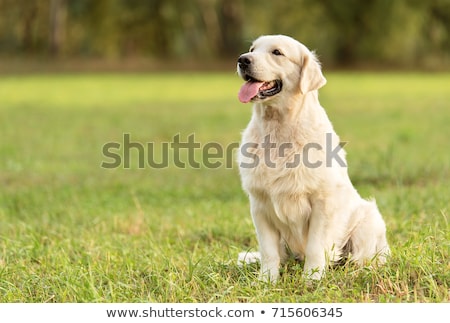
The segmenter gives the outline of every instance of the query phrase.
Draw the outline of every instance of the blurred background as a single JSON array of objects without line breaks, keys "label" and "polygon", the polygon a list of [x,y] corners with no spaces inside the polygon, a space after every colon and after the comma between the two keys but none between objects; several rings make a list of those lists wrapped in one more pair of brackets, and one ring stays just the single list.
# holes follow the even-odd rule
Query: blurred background
[{"label": "blurred background", "polygon": [[[450,155],[448,151],[450,132],[450,0],[244,0],[0,0],[0,302],[243,302],[428,302],[450,301],[450,220]],[[257,242],[246,196],[241,187],[237,164],[230,148],[239,142],[241,132],[251,118],[251,105],[240,104],[236,96],[243,81],[235,74],[236,60],[258,35],[283,33],[296,38],[318,54],[329,85],[320,90],[320,99],[348,153],[350,179],[363,197],[375,196],[387,225],[393,260],[381,272],[345,267],[333,271],[314,291],[301,279],[301,263],[284,266],[282,284],[269,290],[265,284],[255,286],[256,267],[238,268],[235,261],[239,252],[256,250]],[[192,156],[201,167],[179,167],[175,161],[175,149],[170,150],[168,168],[153,168],[148,161],[161,165],[167,149],[177,135],[183,145],[192,134],[201,148],[190,154],[186,148],[178,156],[185,164]],[[120,155],[124,166],[104,170],[101,164],[113,162],[103,149],[111,143],[122,148],[111,151]],[[226,151],[226,158],[207,158],[215,153],[217,145]],[[142,149],[125,145],[125,134]],[[221,168],[208,167],[208,163],[223,162]],[[130,155],[130,168],[124,167]]]},{"label": "blurred background", "polygon": [[316,49],[322,62],[329,68],[404,68],[439,70],[450,68],[450,0],[369,0],[365,1],[351,0],[338,1],[328,0],[269,1],[261,0],[193,0],[189,1],[171,0],[0,0],[0,68],[4,70],[26,68],[46,68],[69,65],[73,68],[183,68],[210,69],[224,67],[247,49],[252,40],[261,34],[283,33],[296,38],[312,49]]}]

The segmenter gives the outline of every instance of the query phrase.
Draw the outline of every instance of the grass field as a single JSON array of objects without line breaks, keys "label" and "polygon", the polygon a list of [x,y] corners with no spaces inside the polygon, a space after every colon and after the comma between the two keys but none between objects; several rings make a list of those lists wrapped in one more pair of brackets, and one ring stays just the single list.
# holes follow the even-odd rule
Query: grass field
[{"label": "grass field", "polygon": [[386,266],[375,271],[348,265],[330,270],[322,281],[309,284],[301,277],[302,263],[290,262],[283,267],[281,280],[274,286],[254,281],[259,272],[256,264],[242,268],[236,265],[237,254],[244,250],[255,250],[257,244],[248,208],[248,201],[241,189],[236,166],[211,169],[205,166],[202,150],[197,150],[195,157],[201,167],[177,168],[171,158],[169,167],[158,169],[149,167],[139,168],[137,148],[132,152],[130,168],[103,169],[101,164],[109,159],[102,155],[104,145],[111,142],[123,143],[124,133],[134,142],[155,143],[157,159],[162,157],[161,144],[172,140],[178,134],[183,142],[192,134],[202,146],[214,141],[224,147],[237,142],[250,117],[251,106],[238,103],[237,94],[241,81],[233,72],[218,74],[97,74],[0,76],[0,302],[450,302],[450,228],[449,224],[450,178],[450,74],[380,73],[327,73],[328,84],[320,91],[320,99],[342,140],[347,142],[349,174],[363,197],[375,197],[386,221],[392,256]]}]

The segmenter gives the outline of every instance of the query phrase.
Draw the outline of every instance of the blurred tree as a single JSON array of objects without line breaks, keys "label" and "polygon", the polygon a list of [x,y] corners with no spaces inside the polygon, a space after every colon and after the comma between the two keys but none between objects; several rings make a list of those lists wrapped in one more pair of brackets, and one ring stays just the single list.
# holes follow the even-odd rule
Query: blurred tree
[{"label": "blurred tree", "polygon": [[358,64],[385,64],[407,66],[450,66],[450,0],[368,0],[364,1],[352,0],[276,0],[194,0],[188,1],[168,0],[0,0],[0,55],[24,55],[114,58],[153,57],[159,59],[195,60],[228,59],[246,50],[251,40],[262,34],[284,33],[295,37],[312,49],[316,49],[325,63],[348,66]]},{"label": "blurred tree", "polygon": [[217,47],[221,56],[226,58],[229,57],[236,57],[238,50],[241,47],[242,41],[241,37],[236,35],[242,35],[243,27],[243,11],[242,2],[238,0],[220,0],[218,7],[218,17],[220,29],[219,39],[217,41]]},{"label": "blurred tree", "polygon": [[65,27],[66,19],[66,0],[51,0],[50,7],[50,38],[49,42],[50,52],[53,56],[59,56],[60,52],[65,39],[65,35],[66,25]]},{"label": "blurred tree", "polygon": [[6,0],[0,0],[0,51],[12,54],[22,53],[28,55],[42,54],[46,49],[48,25],[48,1]]},{"label": "blurred tree", "polygon": [[374,50],[379,43],[379,37],[384,37],[390,30],[389,21],[392,21],[391,12],[391,8],[394,2],[387,0],[368,0],[364,1],[354,0],[339,1],[327,0],[317,0],[317,2],[330,24],[330,29],[332,33],[335,46],[334,58],[339,64],[346,65],[350,65],[354,62],[360,60],[362,54],[372,56],[370,53],[365,52],[368,43],[372,43],[369,46],[370,50]]},{"label": "blurred tree", "polygon": [[[450,64],[450,10],[450,0],[432,0],[427,2],[429,5],[428,9],[430,13],[425,15],[425,19],[424,25],[426,26],[423,30],[424,38],[428,40],[433,54],[430,60],[438,60],[430,63],[436,67],[443,66],[446,64]],[[426,59],[428,57],[424,54]]]},{"label": "blurred tree", "polygon": [[29,52],[33,51],[34,43],[33,31],[37,16],[38,10],[36,3],[31,2],[27,2],[22,5],[22,11],[23,15],[22,16],[23,18],[21,43],[22,47],[25,52]]}]

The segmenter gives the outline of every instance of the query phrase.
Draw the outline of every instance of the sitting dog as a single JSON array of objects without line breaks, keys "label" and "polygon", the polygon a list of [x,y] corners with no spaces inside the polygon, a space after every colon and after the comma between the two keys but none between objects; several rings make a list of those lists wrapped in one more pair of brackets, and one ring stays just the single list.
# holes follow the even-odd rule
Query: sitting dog
[{"label": "sitting dog", "polygon": [[251,213],[259,244],[259,253],[240,253],[240,261],[250,262],[259,259],[261,263],[261,279],[274,282],[278,279],[280,263],[287,258],[287,250],[304,260],[304,274],[310,279],[320,279],[328,265],[338,261],[345,257],[359,264],[371,261],[375,264],[384,263],[389,252],[385,224],[375,202],[362,199],[349,180],[344,151],[340,145],[340,141],[318,99],[318,91],[326,82],[315,54],[293,38],[281,35],[260,36],[253,43],[249,52],[240,56],[237,63],[237,72],[245,82],[238,94],[239,100],[244,103],[253,102],[253,111],[251,119],[243,134],[238,160],[242,185],[249,197]]}]

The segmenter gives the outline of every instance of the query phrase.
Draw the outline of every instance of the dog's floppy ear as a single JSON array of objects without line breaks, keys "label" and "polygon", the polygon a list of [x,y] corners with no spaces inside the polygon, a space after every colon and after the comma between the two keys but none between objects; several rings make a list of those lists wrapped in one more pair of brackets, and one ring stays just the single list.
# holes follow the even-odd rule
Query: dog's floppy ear
[{"label": "dog's floppy ear", "polygon": [[320,65],[314,53],[312,53],[304,56],[301,70],[300,83],[300,89],[303,95],[308,92],[319,89],[326,84],[326,80],[322,73]]}]

